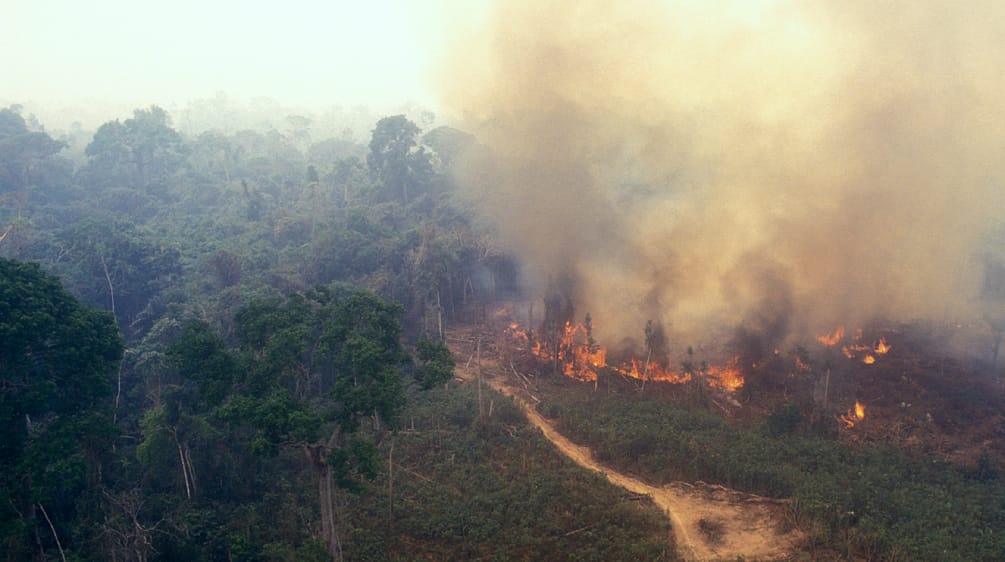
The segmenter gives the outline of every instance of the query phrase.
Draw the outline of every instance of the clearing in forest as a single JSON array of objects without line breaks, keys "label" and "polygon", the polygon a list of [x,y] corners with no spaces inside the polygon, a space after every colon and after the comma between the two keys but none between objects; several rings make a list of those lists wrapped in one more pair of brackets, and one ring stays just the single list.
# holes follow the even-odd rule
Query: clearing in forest
[{"label": "clearing in forest", "polygon": [[679,553],[688,560],[783,559],[791,556],[802,538],[801,533],[785,521],[786,501],[761,497],[703,483],[674,482],[662,487],[654,486],[599,463],[588,448],[575,444],[561,434],[533,408],[528,400],[536,400],[526,381],[510,369],[504,367],[484,349],[480,349],[479,335],[470,332],[456,331],[448,335],[447,342],[457,361],[456,376],[463,380],[477,384],[481,372],[481,382],[514,399],[522,408],[530,421],[567,457],[584,468],[603,474],[611,483],[637,494],[646,494],[670,518]]}]

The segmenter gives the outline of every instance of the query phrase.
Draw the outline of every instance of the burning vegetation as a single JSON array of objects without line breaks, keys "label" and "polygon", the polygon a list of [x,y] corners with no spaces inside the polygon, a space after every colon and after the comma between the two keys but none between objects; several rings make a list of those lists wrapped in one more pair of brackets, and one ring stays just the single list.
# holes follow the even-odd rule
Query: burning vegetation
[{"label": "burning vegetation", "polygon": [[[847,328],[842,326],[801,340],[772,338],[753,330],[695,348],[680,346],[674,355],[660,325],[649,321],[640,337],[610,345],[601,340],[589,314],[583,321],[561,320],[560,329],[548,334],[548,321],[533,326],[510,320],[522,315],[509,308],[497,318],[507,323],[498,327],[503,346],[535,364],[538,374],[547,370],[595,387],[602,381],[617,394],[619,380],[642,392],[651,386],[655,394],[674,399],[699,399],[689,389],[700,387],[721,393],[714,405],[727,418],[743,425],[754,423],[789,403],[800,412],[788,424],[862,443],[883,443],[944,457],[965,466],[973,465],[981,455],[992,454],[996,460],[1005,456],[1001,441],[995,438],[1005,417],[999,413],[1005,406],[998,383],[987,375],[986,365],[948,358],[947,343],[934,340],[949,329],[927,333],[923,326]],[[994,337],[975,324],[963,338],[969,341]],[[571,317],[571,304],[566,303],[563,318]],[[966,329],[952,324],[953,336]]]},{"label": "burning vegetation", "polygon": [[[1002,221],[1001,121],[986,118],[1001,113],[1000,32],[1005,12],[989,8],[920,10],[908,3],[765,2],[731,14],[720,6],[700,4],[598,3],[571,10],[562,2],[514,2],[496,11],[480,41],[452,57],[446,98],[482,143],[459,162],[458,183],[482,221],[492,227],[521,262],[521,275],[530,294],[542,294],[559,271],[573,279],[569,299],[597,316],[606,342],[597,342],[590,319],[577,324],[570,314],[551,315],[541,324],[512,325],[507,336],[511,344],[573,380],[596,383],[603,378],[677,385],[699,381],[734,394],[744,405],[727,416],[765,416],[781,404],[793,405],[795,425],[860,442],[885,442],[948,456],[986,440],[1000,447],[1001,396],[996,365],[1005,324],[1005,268],[983,282],[978,254]],[[994,334],[978,333],[974,340],[994,349],[989,369],[976,352],[954,361],[938,321],[986,316]],[[681,342],[705,343],[698,353],[715,357],[709,364],[683,354]],[[964,448],[946,437],[971,431]],[[938,55],[934,54],[922,37],[938,37]],[[897,322],[914,321],[905,335]],[[647,319],[644,346],[639,329]]]},{"label": "burning vegetation", "polygon": [[[877,319],[971,318],[987,308],[974,297],[982,272],[975,253],[1000,224],[1005,198],[998,147],[1005,128],[985,116],[1001,114],[1001,74],[995,70],[1005,47],[995,39],[1002,17],[988,18],[985,10],[919,10],[912,5],[766,2],[728,9],[710,4],[593,3],[570,10],[565,2],[515,2],[496,5],[479,36],[445,60],[444,102],[479,142],[458,157],[455,172],[461,197],[470,201],[477,220],[499,233],[501,247],[519,257],[521,281],[531,294],[542,294],[558,272],[574,279],[576,305],[593,313],[611,344],[633,336],[648,319],[674,329],[674,341],[701,342],[772,314],[780,319],[771,349],[786,339],[804,339],[821,325],[834,330],[819,337],[821,345],[837,346],[861,364],[876,365],[884,353],[866,341],[847,341],[844,327],[865,326]],[[687,376],[674,365],[653,374],[644,352],[635,356],[638,376]],[[917,40],[919,29],[941,39],[937,58]],[[631,359],[612,361],[613,366],[632,373]],[[589,369],[570,367],[577,376],[590,378]]]},{"label": "burning vegetation", "polygon": [[846,428],[850,428],[855,427],[856,423],[865,419],[865,405],[856,400],[853,408],[849,409],[847,413],[840,416],[839,419],[844,424]]},{"label": "burning vegetation", "polygon": [[696,365],[686,360],[679,370],[672,368],[667,359],[654,358],[654,328],[649,325],[649,349],[646,357],[636,357],[628,354],[627,358],[612,363],[608,362],[609,350],[594,339],[592,322],[587,314],[587,320],[581,323],[566,322],[559,339],[552,345],[548,345],[541,333],[526,329],[518,323],[511,323],[505,331],[511,342],[519,348],[527,350],[539,360],[557,365],[559,371],[569,378],[583,382],[597,382],[599,374],[605,371],[638,381],[683,384],[700,378],[711,387],[733,392],[742,387],[745,381],[739,365],[740,359],[738,355],[719,365],[709,365],[704,362]]},{"label": "burning vegetation", "polygon": [[[887,354],[892,347],[883,337],[880,338],[871,345],[867,345],[860,343],[862,336],[862,329],[858,329],[854,341],[842,346],[841,349],[842,354],[849,359],[855,359],[861,356],[861,362],[867,365],[871,365],[877,362],[877,356],[881,356]],[[844,339],[845,331],[844,326],[838,328],[833,332],[828,334],[818,335],[815,339],[825,347],[834,347]]]}]

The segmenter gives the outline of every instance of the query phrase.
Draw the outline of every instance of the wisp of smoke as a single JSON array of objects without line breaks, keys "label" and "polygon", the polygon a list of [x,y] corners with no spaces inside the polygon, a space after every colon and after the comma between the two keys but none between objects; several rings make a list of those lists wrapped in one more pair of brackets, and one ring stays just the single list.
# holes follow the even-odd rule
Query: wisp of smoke
[{"label": "wisp of smoke", "polygon": [[647,320],[658,320],[679,338],[698,338],[743,326],[781,335],[824,333],[838,325],[859,326],[875,318],[908,320],[968,314],[978,277],[973,257],[980,240],[1004,217],[1005,85],[999,62],[1005,59],[1005,7],[997,2],[756,2],[639,1],[629,2],[530,0],[495,3],[485,29],[460,41],[443,66],[443,102],[481,142],[457,167],[459,182],[485,222],[523,262],[527,286],[539,297],[556,274],[572,276],[577,311],[590,312],[602,337],[639,336]]}]

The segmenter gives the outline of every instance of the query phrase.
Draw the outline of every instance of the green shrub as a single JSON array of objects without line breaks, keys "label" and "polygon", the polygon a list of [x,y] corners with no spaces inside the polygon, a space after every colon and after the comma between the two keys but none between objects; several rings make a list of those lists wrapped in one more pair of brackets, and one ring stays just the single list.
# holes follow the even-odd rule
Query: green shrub
[{"label": "green shrub", "polygon": [[770,415],[767,421],[768,428],[771,435],[776,437],[792,433],[798,429],[801,419],[801,412],[799,406],[795,403],[791,402],[787,402]]},{"label": "green shrub", "polygon": [[792,498],[792,512],[801,520],[818,522],[813,533],[815,540],[829,541],[832,548],[851,548],[857,556],[870,559],[931,560],[1005,560],[1005,484],[996,479],[990,461],[969,471],[938,459],[910,456],[889,447],[848,448],[837,441],[799,430],[800,410],[796,404],[784,404],[760,427],[737,429],[705,410],[646,396],[607,396],[567,391],[547,398],[539,408],[562,413],[556,422],[560,431],[575,441],[593,448],[598,459],[617,470],[638,475],[658,485],[677,480],[703,480],[762,495]]}]

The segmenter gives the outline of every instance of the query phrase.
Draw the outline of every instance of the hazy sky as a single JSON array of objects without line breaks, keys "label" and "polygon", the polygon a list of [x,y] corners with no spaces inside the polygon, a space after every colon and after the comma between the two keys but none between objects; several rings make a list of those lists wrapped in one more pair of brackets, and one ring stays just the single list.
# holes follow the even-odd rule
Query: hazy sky
[{"label": "hazy sky", "polygon": [[363,104],[378,110],[408,102],[435,105],[431,72],[442,49],[448,49],[447,30],[470,21],[481,2],[450,0],[421,1],[397,0],[324,1],[288,0],[281,2],[225,0],[178,0],[153,2],[146,0],[0,0],[0,102],[41,104],[99,102],[117,105],[182,104],[190,99],[211,97],[221,90],[236,98],[272,97],[286,104],[314,107]]}]

